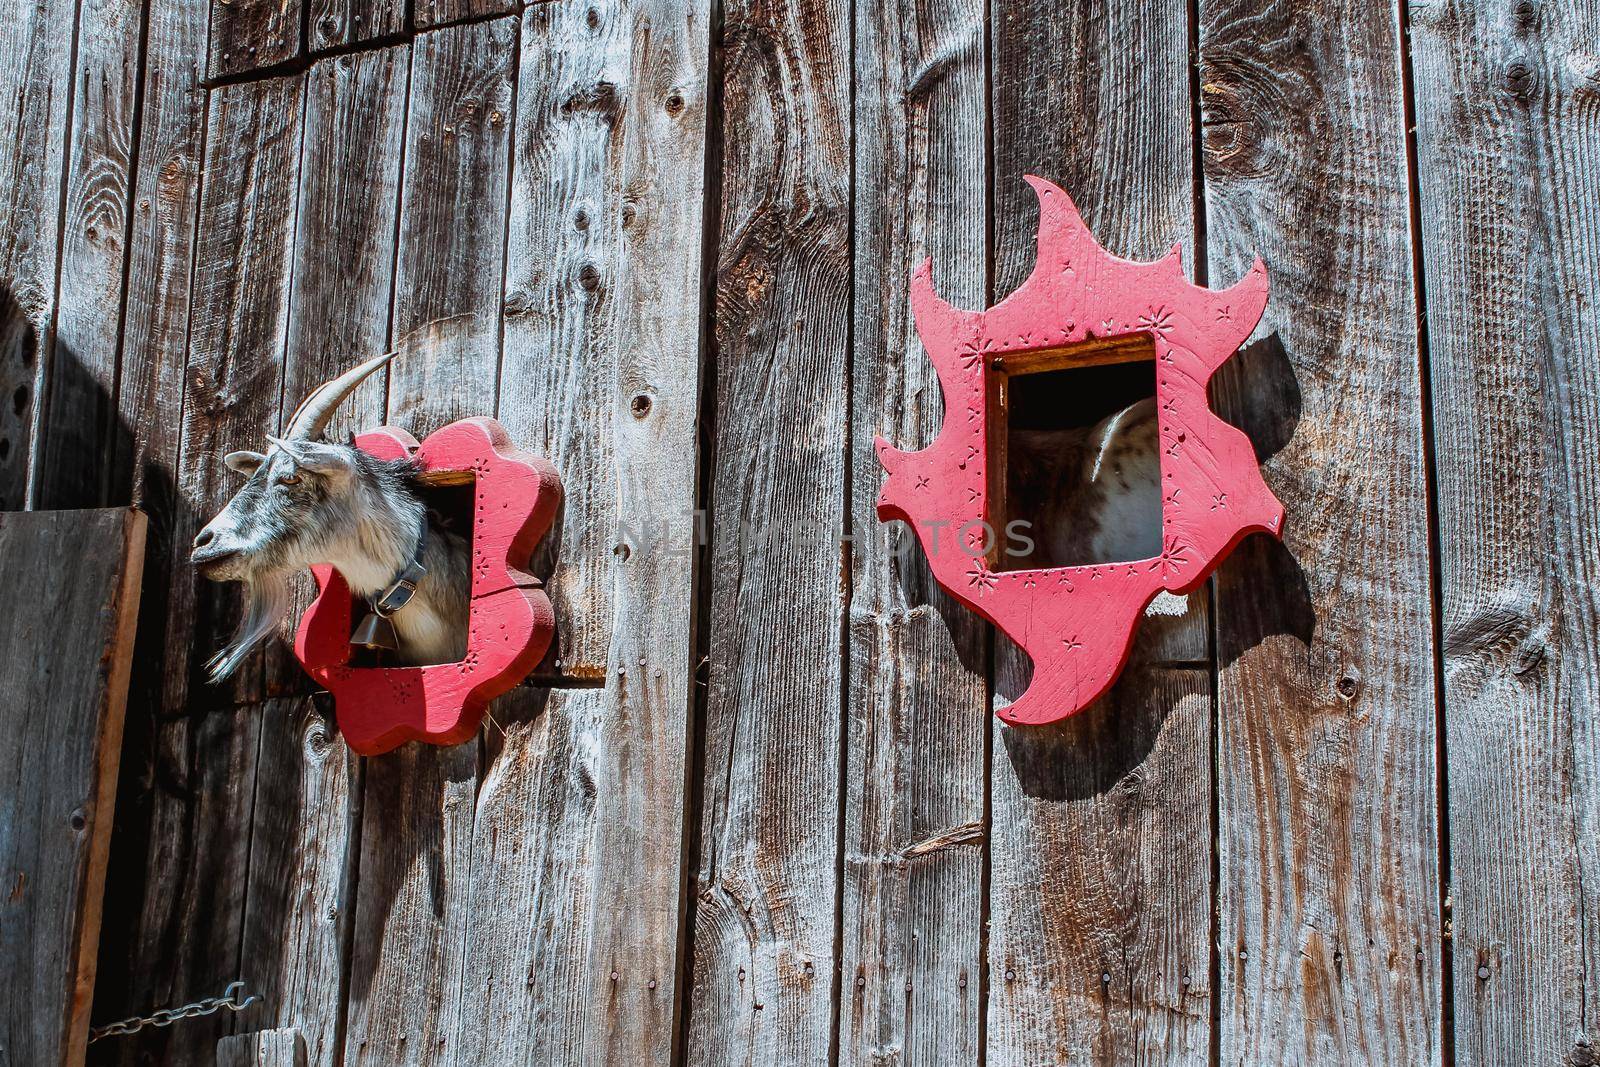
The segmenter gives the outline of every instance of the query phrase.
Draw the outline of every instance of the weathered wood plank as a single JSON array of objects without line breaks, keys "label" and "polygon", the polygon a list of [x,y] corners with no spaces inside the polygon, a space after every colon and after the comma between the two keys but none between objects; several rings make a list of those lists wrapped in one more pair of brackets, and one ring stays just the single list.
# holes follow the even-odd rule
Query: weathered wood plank
[{"label": "weathered wood plank", "polygon": [[879,435],[908,450],[930,443],[943,424],[941,392],[910,313],[909,283],[913,270],[930,255],[941,294],[959,306],[982,307],[987,297],[985,9],[980,1],[942,6],[911,2],[856,6],[855,219],[851,461],[853,465],[850,642],[839,1051],[840,1063],[979,1063],[988,724],[986,627],[937,588],[908,529],[878,524],[873,504],[883,477],[873,445]]},{"label": "weathered wood plank", "polygon": [[216,1067],[306,1067],[308,1060],[306,1042],[296,1029],[289,1027],[236,1035],[222,1039],[217,1045]]},{"label": "weathered wood plank", "polygon": [[709,687],[705,712],[703,805],[687,1058],[691,1064],[824,1062],[833,1041],[841,767],[845,556],[850,270],[850,5],[826,0],[781,7],[742,1],[725,4],[720,235],[715,313],[715,456],[712,468]]},{"label": "weathered wood plank", "polygon": [[616,462],[619,365],[628,355],[618,348],[616,288],[627,272],[618,260],[623,211],[636,218],[637,208],[622,203],[617,171],[624,125],[630,117],[617,87],[629,87],[628,7],[621,2],[596,6],[593,24],[579,4],[534,5],[524,16],[504,299],[505,330],[498,417],[521,445],[550,459],[562,474],[565,496],[560,528],[549,536],[535,569],[547,578],[558,626],[545,671],[591,681],[605,676],[612,640],[615,555],[623,539],[639,540],[640,533],[620,529]]},{"label": "weathered wood plank", "polygon": [[[149,803],[149,852],[138,878],[147,888],[127,947],[127,1010],[142,1012],[216,994],[238,975],[260,710],[248,702],[260,692],[259,655],[230,683],[214,687],[203,681],[203,664],[232,628],[237,591],[202,580],[186,562],[192,535],[234,491],[236,483],[218,460],[228,449],[257,445],[278,423],[295,196],[299,171],[302,79],[292,78],[225,87],[211,93],[194,252],[203,269],[195,271],[181,432],[178,492],[174,504],[160,722],[153,740],[154,793]],[[187,1024],[183,1034],[153,1033],[121,1041],[130,1063],[140,1055],[175,1064],[211,1062],[216,1039],[229,1029],[228,1019]],[[162,338],[180,326],[165,319],[187,283],[165,276],[155,282],[149,328]],[[157,482],[164,476],[153,440],[144,454]],[[163,224],[159,248],[183,240]],[[147,410],[149,418],[172,418],[172,408]]]},{"label": "weathered wood plank", "polygon": [[[285,362],[283,419],[319,384],[388,348],[410,46],[397,47],[317,62],[308,74],[302,179],[299,191]],[[338,410],[326,433],[334,441],[384,423],[387,374],[380,374],[362,385]],[[286,642],[274,642],[266,652],[267,691],[272,694],[309,691],[313,685]],[[307,573],[297,580],[291,618],[298,619],[313,597],[314,586]]]},{"label": "weathered wood plank", "polygon": [[207,65],[207,78],[214,79],[241,74],[294,58],[301,52],[301,0],[210,0],[209,58]]},{"label": "weathered wood plank", "polygon": [[1600,859],[1595,835],[1600,757],[1591,721],[1597,704],[1596,603],[1592,581],[1600,501],[1594,477],[1594,434],[1600,423],[1600,378],[1588,357],[1600,339],[1593,310],[1600,305],[1600,142],[1592,119],[1598,81],[1592,39],[1600,14],[1596,4],[1496,5],[1468,1],[1412,6],[1419,178],[1437,469],[1454,953],[1454,1036],[1456,1063],[1593,1062],[1599,996],[1590,977],[1600,970]]},{"label": "weathered wood plank", "polygon": [[1220,676],[1218,700],[1220,1047],[1223,1062],[1435,1062],[1441,1057],[1440,921],[1435,782],[1435,710],[1428,531],[1397,12],[1382,5],[1270,5],[1251,0],[1225,0],[1199,8],[1209,275],[1213,285],[1232,284],[1260,253],[1271,271],[1272,297],[1257,336],[1281,341],[1287,390],[1228,365],[1215,382],[1219,410],[1230,415],[1268,394],[1264,421],[1290,440],[1265,463],[1268,481],[1289,512],[1283,546],[1255,537],[1222,566],[1216,582]]},{"label": "weathered wood plank", "polygon": [[[422,436],[455,418],[492,413],[499,354],[500,310],[516,31],[514,19],[424,33],[413,44],[392,332],[404,355],[390,368],[388,421]],[[362,836],[344,1063],[394,1066],[453,1062],[456,1052],[475,802],[478,789],[479,745],[475,742],[444,749],[417,744],[368,762],[362,814]]]},{"label": "weathered wood plank", "polygon": [[307,8],[308,49],[313,54],[337,47],[355,45],[365,41],[400,33],[405,30],[406,0],[305,0]]},{"label": "weathered wood plank", "polygon": [[191,696],[201,701],[257,699],[262,693],[261,654],[253,656],[230,683],[192,688],[210,655],[226,641],[239,595],[233,585],[208,582],[186,563],[193,535],[239,487],[237,478],[219,460],[230,449],[259,446],[278,426],[301,141],[302,77],[223,87],[210,95],[204,183],[198,224],[197,255],[184,399],[179,488],[188,510],[173,537],[174,565],[166,676],[166,707],[182,708]]},{"label": "weathered wood plank", "polygon": [[124,253],[129,223],[135,104],[138,88],[142,6],[122,0],[86,0],[80,5],[75,86],[67,160],[66,195],[55,332],[52,342],[34,481],[37,506],[51,508],[83,508],[109,503],[109,457],[116,448],[116,388],[121,301],[124,288]]},{"label": "weathered wood plank", "polygon": [[493,413],[497,373],[515,46],[516,20],[511,18],[424,33],[414,41],[392,340],[407,353],[390,367],[389,420],[412,431],[417,437],[455,418]]},{"label": "weathered wood plank", "polygon": [[[994,727],[991,756],[991,869],[987,1062],[992,1064],[1075,1063],[1204,1063],[1208,1057],[1211,871],[1209,679],[1205,673],[1138,667],[1150,663],[1207,660],[1207,594],[1200,590],[1180,618],[1144,618],[1135,639],[1134,664],[1110,696],[1056,727]],[[1063,11],[1002,0],[993,21],[996,270],[994,300],[1018,287],[1034,267],[1038,209],[1023,174],[1040,174],[1068,190],[1102,244],[1126,258],[1156,258],[1193,232],[1192,157],[1184,4],[1172,1],[1140,8],[1095,2]],[[996,647],[996,697],[1006,700],[1024,689],[1028,664],[1003,636]]]},{"label": "weathered wood plank", "polygon": [[[197,59],[205,47],[208,19],[196,16],[184,0],[154,0],[148,4],[142,121],[139,132],[139,164],[130,198],[132,213],[118,394],[118,426],[109,493],[112,501],[136,501],[150,518],[152,546],[164,546],[176,525],[175,473],[181,426],[175,415],[181,411],[201,166],[207,109],[205,90],[200,87]],[[166,574],[160,575],[164,607]]]},{"label": "weathered wood plank", "polygon": [[4,310],[5,329],[0,339],[0,481],[0,509],[21,509],[28,498],[36,404],[56,291],[59,225],[69,92],[72,83],[71,50],[75,3],[67,0],[18,5],[0,38],[0,95],[7,103],[0,111],[0,309]]},{"label": "weathered wood plank", "polygon": [[1064,722],[1035,728],[997,727],[994,754],[989,1063],[1206,1063],[1209,1050],[1210,796],[1211,683],[1206,670],[1136,664],[1129,667],[1110,694]]},{"label": "weathered wood plank", "polygon": [[482,18],[513,11],[518,6],[513,0],[413,0],[414,7],[413,14],[415,24],[420,30],[473,18]]},{"label": "weathered wood plank", "polygon": [[131,219],[114,449],[100,458],[109,469],[108,499],[115,503],[136,502],[148,517],[143,596],[126,720],[123,772],[119,782],[117,828],[113,836],[109,878],[124,889],[108,898],[101,947],[101,973],[107,976],[97,990],[95,1016],[102,1023],[148,1009],[149,999],[134,997],[152,965],[134,949],[148,933],[140,928],[144,894],[130,887],[142,886],[151,849],[156,786],[155,738],[161,734],[163,675],[174,527],[192,529],[176,487],[192,261],[206,111],[204,91],[198,85],[207,24],[203,6],[197,16],[183,0],[156,0],[146,6],[143,109],[139,132],[138,165],[130,198]]},{"label": "weathered wood plank", "polygon": [[[703,223],[709,8],[702,0],[607,0],[597,3],[532,5],[523,16],[500,416],[529,449],[547,449],[567,480],[567,517],[551,588],[571,649],[590,649],[605,688],[551,692],[526,689],[496,704],[495,715],[510,733],[501,744],[493,727],[474,831],[466,974],[460,999],[461,1063],[664,1063],[670,1061],[677,1020],[685,767],[691,706],[694,531],[702,289],[699,258]],[[606,586],[603,608],[587,615],[569,582]]]},{"label": "weathered wood plank", "polygon": [[242,974],[248,979],[250,992],[261,996],[260,1006],[250,1015],[250,1025],[289,1027],[302,1049],[302,1062],[331,1067],[339,1062],[341,1010],[349,928],[353,909],[356,844],[360,821],[360,766],[338,733],[329,708],[318,707],[311,697],[268,701],[262,711],[242,941]]},{"label": "weathered wood plank", "polygon": [[0,585],[18,606],[0,649],[0,691],[6,694],[7,714],[0,719],[0,911],[0,1053],[8,1064],[82,1064],[86,1049],[106,867],[143,558],[144,516],[127,508],[84,512],[0,515]]}]

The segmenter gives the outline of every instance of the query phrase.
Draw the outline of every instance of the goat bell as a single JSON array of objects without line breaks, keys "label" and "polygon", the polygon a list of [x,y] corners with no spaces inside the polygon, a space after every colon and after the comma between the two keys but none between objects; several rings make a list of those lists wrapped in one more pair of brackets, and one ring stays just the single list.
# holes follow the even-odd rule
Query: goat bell
[{"label": "goat bell", "polygon": [[350,640],[351,645],[376,650],[395,651],[398,647],[396,631],[390,618],[375,611],[370,611],[357,627]]}]

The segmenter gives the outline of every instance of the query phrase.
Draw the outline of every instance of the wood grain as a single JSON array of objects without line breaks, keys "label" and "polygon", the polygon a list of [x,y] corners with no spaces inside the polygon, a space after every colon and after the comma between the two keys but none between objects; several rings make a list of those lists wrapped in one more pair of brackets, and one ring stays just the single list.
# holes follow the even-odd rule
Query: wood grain
[{"label": "wood grain", "polygon": [[[141,871],[127,874],[147,886],[126,947],[129,971],[125,1010],[139,1012],[216,994],[237,975],[259,728],[260,656],[231,682],[215,687],[202,680],[201,666],[231,631],[238,593],[231,587],[203,581],[186,560],[193,535],[238,486],[218,460],[229,449],[256,446],[277,426],[300,149],[301,78],[225,87],[211,93],[194,255],[208,269],[195,271],[183,402],[178,482],[167,565],[173,575],[167,604],[159,723],[150,741],[153,779],[147,826],[152,845]],[[228,1020],[207,1020],[177,1035],[165,1031],[123,1040],[119,1054],[181,1064],[208,1062]],[[159,456],[150,451],[155,478],[144,481],[147,495],[163,476]],[[178,329],[161,323],[171,306],[152,309],[151,329]],[[154,291],[163,298],[182,282],[162,276]],[[163,407],[149,416],[171,418],[173,410]]]},{"label": "wood grain", "polygon": [[305,0],[307,8],[308,49],[313,55],[330,49],[351,46],[375,39],[401,33],[406,29],[406,5],[404,0]]},{"label": "wood grain", "polygon": [[[409,45],[316,62],[307,76],[303,166],[296,211],[297,221],[285,352],[282,420],[320,384],[389,348],[389,318],[392,302],[400,175],[410,54]],[[330,440],[345,441],[351,433],[374,429],[384,423],[387,374],[381,373],[364,383],[336,412],[325,433]],[[309,692],[314,683],[295,659],[287,641],[275,642],[266,651],[268,693]],[[306,574],[297,581],[291,617],[297,621],[312,599],[313,584]]]},{"label": "wood grain", "polygon": [[985,178],[987,149],[984,4],[897,3],[856,6],[854,311],[851,389],[852,545],[839,1050],[840,1063],[978,1064],[986,841],[987,627],[938,589],[908,529],[878,523],[873,504],[883,477],[873,445],[879,435],[908,450],[925,446],[943,425],[940,387],[911,318],[909,288],[912,272],[930,255],[940,292],[959,306],[982,307],[987,295]]},{"label": "wood grain", "polygon": [[361,813],[361,767],[338,734],[330,704],[303,697],[268,701],[262,709],[256,787],[249,838],[249,875],[242,919],[242,975],[248,979],[248,991],[263,998],[249,1016],[251,1027],[290,1027],[302,1048],[303,1062],[331,1067],[339,1062],[343,995],[355,885],[355,864]]},{"label": "wood grain", "polygon": [[1265,461],[1268,482],[1288,510],[1283,551],[1258,538],[1243,544],[1217,576],[1219,861],[1220,1051],[1224,1062],[1432,1062],[1441,1059],[1440,900],[1435,782],[1435,711],[1428,526],[1396,11],[1379,6],[1301,7],[1232,0],[1201,7],[1200,46],[1208,248],[1212,284],[1230,284],[1258,254],[1271,266],[1272,295],[1257,336],[1281,347],[1281,390],[1236,359],[1213,384],[1224,414],[1269,401],[1260,419],[1288,443]]},{"label": "wood grain", "polygon": [[515,10],[519,5],[513,0],[413,0],[413,16],[416,27],[424,29],[461,21],[466,19],[490,17]]},{"label": "wood grain", "polygon": [[1454,2],[1412,8],[1418,162],[1437,477],[1454,952],[1454,1046],[1456,1063],[1594,1062],[1597,926],[1600,859],[1594,836],[1600,754],[1591,722],[1597,697],[1596,600],[1590,580],[1598,518],[1592,439],[1600,418],[1600,379],[1587,357],[1600,339],[1592,309],[1600,305],[1600,217],[1594,108],[1600,81],[1591,46],[1600,11],[1594,3],[1534,6]]},{"label": "wood grain", "polygon": [[206,69],[208,78],[215,79],[242,74],[294,58],[301,52],[301,0],[210,0],[209,58]]},{"label": "wood grain", "polygon": [[709,689],[705,709],[703,809],[686,1056],[690,1064],[824,1062],[834,1040],[839,829],[841,797],[843,632],[847,602],[844,545],[847,509],[850,246],[850,6],[825,0],[772,5],[739,1],[724,5],[720,216],[715,313],[714,453],[710,507]]},{"label": "wood grain", "polygon": [[702,284],[696,256],[702,233],[709,13],[700,0],[531,5],[523,16],[506,290],[506,326],[500,416],[526,448],[551,455],[567,480],[565,535],[551,545],[564,671],[604,680],[603,689],[521,690],[496,705],[474,829],[466,971],[461,998],[461,1062],[666,1063],[676,1034],[683,895],[683,792],[691,706],[694,533]]},{"label": "wood grain", "polygon": [[[162,734],[165,649],[175,527],[193,530],[176,487],[193,253],[206,115],[205,94],[198,84],[208,20],[181,0],[156,0],[146,6],[143,106],[139,131],[138,164],[128,202],[131,213],[115,430],[109,450],[99,457],[108,470],[108,500],[117,503],[136,502],[148,518],[141,612],[132,677],[109,879],[123,888],[108,899],[101,948],[101,972],[112,977],[98,986],[95,1013],[99,1022],[123,1018],[148,1007],[143,977],[166,968],[139,957],[135,949],[152,933],[142,927],[144,873],[178,861],[171,853],[152,861],[152,853],[167,847],[151,837],[157,793],[156,739]],[[185,731],[167,733],[173,744],[185,743]],[[181,762],[168,781],[185,777]],[[100,1045],[96,1059],[112,1052]]]},{"label": "wood grain", "polygon": [[615,615],[613,576],[624,539],[638,541],[646,531],[621,530],[618,512],[619,369],[626,357],[617,334],[617,285],[626,272],[619,256],[624,210],[635,220],[638,208],[622,200],[619,169],[624,131],[634,117],[627,107],[631,62],[626,4],[583,7],[567,4],[535,5],[524,15],[504,298],[505,331],[498,418],[523,446],[550,459],[562,474],[565,500],[559,526],[541,548],[535,569],[547,578],[558,632],[544,672],[595,681],[605,677]]},{"label": "wood grain", "polygon": [[390,368],[389,419],[418,438],[454,419],[493,413],[496,390],[515,52],[516,19],[508,18],[421,34],[413,45],[409,111],[391,342],[405,352]]},{"label": "wood grain", "polygon": [[[1201,672],[1140,668],[1140,664],[1207,661],[1207,599],[1204,590],[1191,595],[1185,616],[1141,619],[1128,672],[1111,694],[1058,726],[1040,729],[996,725],[991,748],[991,851],[987,1053],[989,1064],[1076,1063],[1200,1063],[1208,1060],[1211,869],[1209,681]],[[1168,2],[1137,9],[1100,3],[1077,6],[1067,18],[1036,5],[1001,1],[992,16],[996,302],[1020,285],[1035,266],[1036,196],[1021,178],[1030,172],[1061,184],[1105,248],[1128,259],[1154,259],[1193,237],[1192,153],[1183,4]],[[1027,660],[1008,640],[996,638],[996,701],[1011,699],[1025,689]],[[1051,846],[1088,839],[1099,847]]]},{"label": "wood grain", "polygon": [[83,508],[108,503],[110,465],[104,459],[115,450],[118,349],[132,173],[143,8],[122,0],[89,0],[79,6],[74,98],[69,144],[55,334],[52,342],[35,474],[35,495],[38,507]]},{"label": "wood grain", "polygon": [[83,1063],[96,973],[96,954],[143,556],[144,516],[128,509],[44,514],[7,514],[0,518],[0,588],[30,607],[13,618],[0,659],[0,690],[6,693],[8,712],[0,722],[0,887],[0,1050],[8,1063],[46,1065]]},{"label": "wood grain", "polygon": [[64,157],[69,136],[68,104],[72,82],[72,29],[76,4],[64,0],[18,6],[0,37],[0,91],[7,105],[0,109],[0,246],[0,310],[4,310],[4,332],[0,336],[0,500],[0,508],[20,510],[28,499],[37,405],[55,301]]},{"label": "wood grain", "polygon": [[298,1031],[291,1027],[259,1031],[227,1037],[217,1043],[216,1067],[306,1067],[308,1060],[306,1043]]},{"label": "wood grain", "polygon": [[[453,419],[492,413],[499,356],[501,266],[504,246],[516,24],[510,19],[425,33],[413,44],[392,323],[393,342],[404,350],[389,372],[389,421],[421,437]],[[367,762],[344,1064],[390,1067],[451,1062],[456,1055],[458,998],[462,987],[475,804],[479,783],[479,744],[474,742],[447,748],[412,745]]]}]

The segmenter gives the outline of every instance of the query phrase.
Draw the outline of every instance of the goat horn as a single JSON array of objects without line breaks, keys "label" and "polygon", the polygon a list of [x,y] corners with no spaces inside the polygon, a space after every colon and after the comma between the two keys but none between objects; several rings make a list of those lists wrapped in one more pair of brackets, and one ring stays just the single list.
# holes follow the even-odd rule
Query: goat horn
[{"label": "goat horn", "polygon": [[399,353],[392,351],[369,360],[320,386],[311,393],[290,418],[284,437],[288,439],[310,439],[320,434],[341,402],[349,396],[364,380],[391,361]]}]

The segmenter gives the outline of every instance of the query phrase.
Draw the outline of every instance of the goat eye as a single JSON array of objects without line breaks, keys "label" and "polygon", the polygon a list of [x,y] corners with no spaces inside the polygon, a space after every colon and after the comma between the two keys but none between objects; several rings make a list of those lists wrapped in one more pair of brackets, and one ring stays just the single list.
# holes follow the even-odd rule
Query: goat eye
[{"label": "goat eye", "polygon": [[282,474],[277,477],[278,484],[286,486],[292,486],[298,484],[301,480],[300,476],[293,474]]}]

